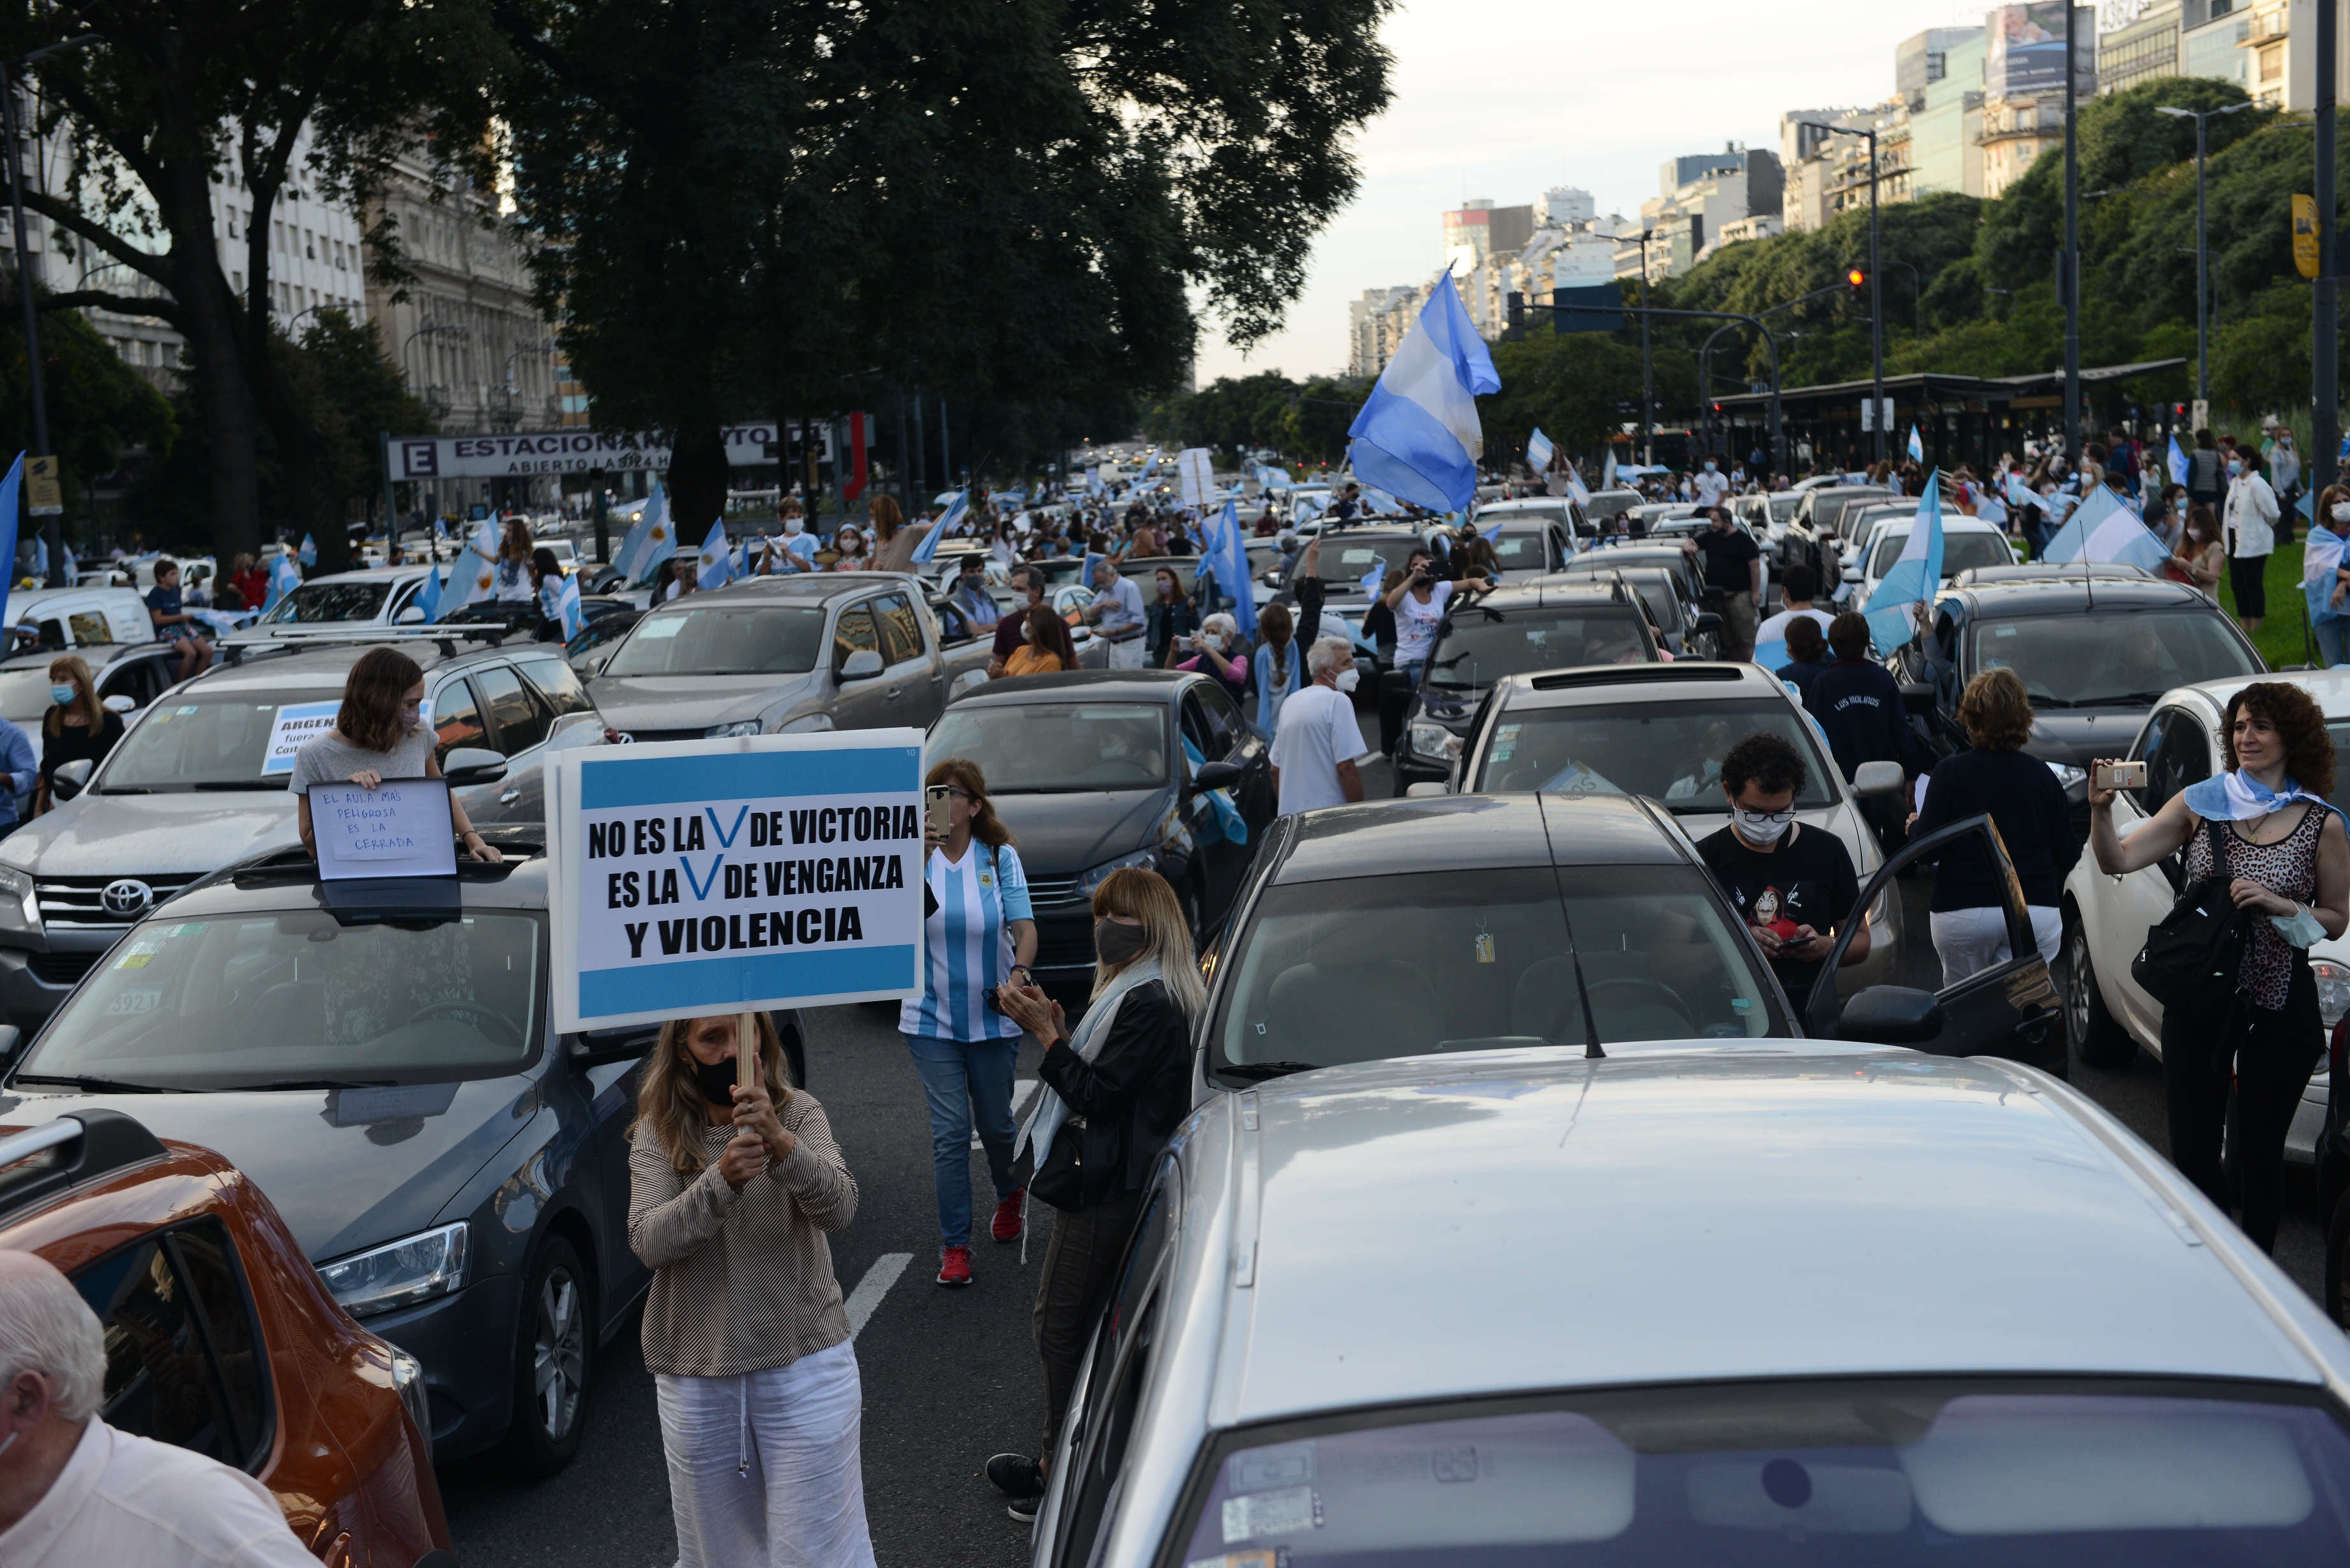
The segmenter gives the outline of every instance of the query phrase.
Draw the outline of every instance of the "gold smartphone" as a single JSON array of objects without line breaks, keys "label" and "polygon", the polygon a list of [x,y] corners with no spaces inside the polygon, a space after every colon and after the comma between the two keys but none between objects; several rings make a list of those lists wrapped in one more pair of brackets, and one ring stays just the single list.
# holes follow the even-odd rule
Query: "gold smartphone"
[{"label": "gold smartphone", "polygon": [[2141,762],[2097,763],[2093,767],[2092,785],[2100,791],[2134,790],[2146,788],[2147,777],[2147,763]]},{"label": "gold smartphone", "polygon": [[930,786],[926,792],[927,822],[930,831],[942,837],[950,834],[951,819],[951,799],[949,786]]}]

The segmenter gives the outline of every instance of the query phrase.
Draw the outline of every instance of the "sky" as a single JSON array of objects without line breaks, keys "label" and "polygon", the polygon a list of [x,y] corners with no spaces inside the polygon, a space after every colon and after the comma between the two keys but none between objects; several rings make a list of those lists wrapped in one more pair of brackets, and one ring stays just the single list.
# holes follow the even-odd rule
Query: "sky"
[{"label": "sky", "polygon": [[1393,58],[1390,106],[1358,134],[1359,192],[1316,238],[1304,291],[1289,308],[1284,327],[1244,357],[1224,341],[1218,323],[1203,321],[1198,382],[1272,369],[1297,377],[1346,369],[1347,302],[1368,287],[1420,283],[1441,264],[1441,213],[1469,198],[1491,198],[1497,206],[1523,205],[1555,184],[1591,191],[1601,213],[1637,217],[1640,202],[1658,194],[1659,165],[1674,154],[1720,151],[1728,140],[1776,151],[1782,112],[1877,103],[1892,94],[1894,46],[1927,26],[1981,26],[1987,6],[1951,0],[1805,0],[1801,5],[1755,5],[1750,0],[1651,0],[1646,4],[1561,6],[1555,0],[1405,0],[1382,28]]}]

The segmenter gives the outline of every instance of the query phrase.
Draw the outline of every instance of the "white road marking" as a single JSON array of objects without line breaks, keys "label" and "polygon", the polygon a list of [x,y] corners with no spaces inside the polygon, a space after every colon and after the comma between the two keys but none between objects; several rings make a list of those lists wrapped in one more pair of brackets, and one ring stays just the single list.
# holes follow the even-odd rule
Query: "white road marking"
[{"label": "white road marking", "polygon": [[[1015,1080],[1012,1103],[1013,1121],[1016,1128],[1027,1107],[1040,1085],[1040,1079]],[[971,1140],[971,1147],[975,1150],[983,1148],[983,1144],[975,1130]]]},{"label": "white road marking", "polygon": [[851,1331],[850,1339],[854,1341],[878,1308],[887,1293],[903,1273],[912,1260],[912,1253],[892,1252],[880,1255],[872,1263],[845,1302],[845,1310]]}]

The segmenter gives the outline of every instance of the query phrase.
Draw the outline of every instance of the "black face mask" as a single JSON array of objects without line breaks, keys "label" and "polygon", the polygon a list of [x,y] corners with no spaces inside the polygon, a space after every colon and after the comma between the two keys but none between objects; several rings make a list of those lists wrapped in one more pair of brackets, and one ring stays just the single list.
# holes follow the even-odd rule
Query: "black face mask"
[{"label": "black face mask", "polygon": [[729,1108],[734,1106],[732,1091],[738,1082],[737,1062],[732,1058],[714,1064],[706,1064],[691,1057],[694,1079],[705,1099],[713,1106]]},{"label": "black face mask", "polygon": [[1095,943],[1098,959],[1102,963],[1114,967],[1126,963],[1140,953],[1148,943],[1147,929],[1138,924],[1129,925],[1105,918],[1097,919],[1094,926]]}]

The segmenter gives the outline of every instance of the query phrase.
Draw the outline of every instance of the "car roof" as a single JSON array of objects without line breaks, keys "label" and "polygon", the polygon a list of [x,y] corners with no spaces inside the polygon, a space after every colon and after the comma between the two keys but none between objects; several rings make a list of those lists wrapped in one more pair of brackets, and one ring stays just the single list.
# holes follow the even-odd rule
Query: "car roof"
[{"label": "car roof", "polygon": [[2216,614],[2219,607],[2191,585],[2156,579],[2085,581],[2079,575],[2052,576],[2038,580],[1959,584],[1944,587],[1936,600],[1960,599],[1970,618],[1991,615],[2022,617],[2074,614],[2093,606],[2098,611],[2207,606]]},{"label": "car roof", "polygon": [[1183,688],[1205,679],[1194,671],[1163,670],[1079,670],[1026,676],[1015,681],[998,681],[968,688],[953,696],[950,704],[956,707],[1019,705],[1027,701],[1116,700],[1163,702],[1171,701]]},{"label": "car roof", "polygon": [[45,669],[58,658],[78,657],[96,672],[131,654],[159,650],[167,653],[171,651],[168,644],[130,642],[80,644],[69,649],[37,649],[0,659],[0,672],[31,669]]},{"label": "car roof", "polygon": [[415,661],[428,674],[451,665],[503,652],[507,657],[562,657],[558,644],[519,644],[508,649],[488,638],[461,638],[451,635],[436,638],[302,640],[241,649],[242,656],[207,670],[179,689],[183,692],[210,695],[249,691],[278,692],[291,688],[315,687],[340,691],[354,662],[374,648],[393,647]]},{"label": "car roof", "polygon": [[1614,585],[1594,580],[1586,574],[1562,581],[1555,573],[1538,577],[1513,581],[1470,599],[1454,598],[1448,603],[1448,613],[1457,619],[1470,618],[1477,609],[1488,609],[1503,614],[1543,608],[1599,607],[1615,605],[1631,606],[1628,598],[1619,597]]},{"label": "car roof", "polygon": [[1497,711],[1507,712],[1637,701],[1643,703],[1700,701],[1745,696],[1767,696],[1783,702],[1791,701],[1785,684],[1756,664],[1705,660],[1679,660],[1642,664],[1590,666],[1509,675],[1494,684],[1492,700]]},{"label": "car roof", "polygon": [[1634,797],[1543,795],[1525,794],[1393,799],[1325,808],[1298,815],[1272,883],[1277,886],[1475,867],[1495,869],[1560,865],[1686,864],[1685,855],[1644,804]]},{"label": "car roof", "polygon": [[2177,689],[2164,696],[2190,695],[2208,704],[2213,716],[2224,713],[2227,702],[2239,690],[2257,682],[2274,682],[2295,686],[2309,693],[2327,719],[2350,718],[2350,666],[2328,670],[2293,670],[2212,680]]},{"label": "car roof", "polygon": [[[1343,1407],[1544,1389],[1765,1377],[1989,1373],[2188,1376],[2343,1386],[2350,1349],[2296,1288],[2116,1122],[2062,1084],[2013,1064],[1805,1041],[1620,1046],[1605,1061],[1540,1050],[1320,1068],[1211,1101],[1177,1139],[1198,1215],[1183,1226],[1194,1307],[1177,1321],[1221,1320],[1208,1422],[1217,1427]],[[1333,1260],[1386,1258],[1376,1290]]]},{"label": "car roof", "polygon": [[1478,516],[1482,517],[1497,514],[1505,514],[1535,511],[1565,513],[1570,505],[1570,498],[1564,496],[1545,497],[1519,497],[1483,503],[1478,508]]},{"label": "car roof", "polygon": [[[825,572],[758,576],[737,580],[706,593],[712,597],[732,602],[743,599],[763,599],[816,605],[883,587],[928,588],[920,577],[912,573],[867,572]],[[691,607],[705,596],[695,592],[654,607],[655,612],[679,607]]]},{"label": "car roof", "polygon": [[1958,586],[1986,586],[2007,583],[2052,581],[2068,576],[2077,582],[2086,576],[2099,582],[2160,580],[2143,568],[2121,563],[2096,563],[2085,566],[2071,564],[2021,563],[2005,566],[1967,567],[1952,580]]},{"label": "car roof", "polygon": [[410,566],[361,567],[309,577],[300,587],[347,582],[395,582],[422,576],[431,568],[422,564]]}]

